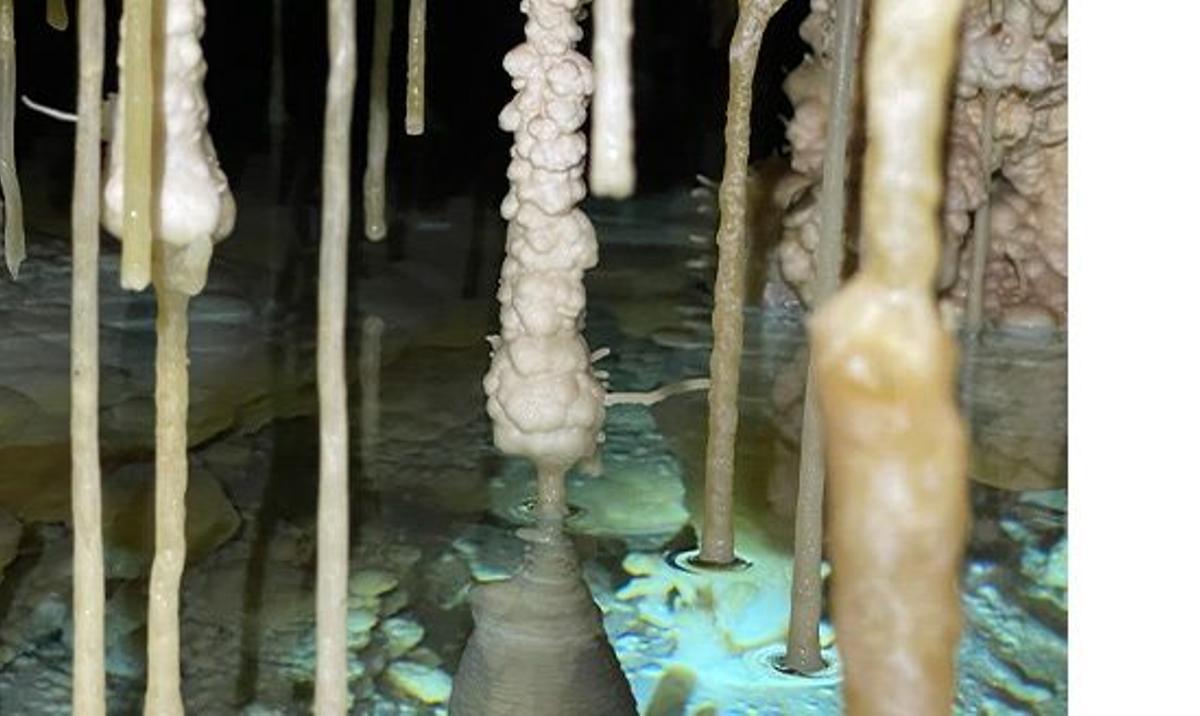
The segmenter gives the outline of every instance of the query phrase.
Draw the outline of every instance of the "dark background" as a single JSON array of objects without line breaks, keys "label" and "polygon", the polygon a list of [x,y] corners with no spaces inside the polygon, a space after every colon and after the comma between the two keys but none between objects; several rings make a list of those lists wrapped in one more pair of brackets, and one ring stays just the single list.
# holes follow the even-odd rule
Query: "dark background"
[{"label": "dark background", "polygon": [[[514,93],[500,63],[505,52],[521,41],[523,21],[517,0],[427,0],[426,135],[410,139],[403,133],[407,1],[396,2],[391,69],[391,146],[389,161],[393,200],[401,206],[432,204],[459,193],[476,192],[499,199],[506,187],[504,171],[511,139],[497,127],[497,114]],[[734,0],[637,0],[634,60],[639,193],[691,185],[697,173],[719,178],[723,152],[722,131],[727,90],[726,51],[734,14],[722,10]],[[204,44],[209,67],[206,86],[211,107],[210,128],[224,169],[237,193],[248,159],[270,149],[269,105],[273,41],[271,0],[208,0]],[[317,203],[326,67],[325,3],[317,0],[284,0],[282,14],[287,119],[284,131],[285,182],[277,188],[279,201]],[[74,111],[76,47],[74,24],[65,32],[54,31],[44,21],[44,2],[27,0],[16,2],[18,92],[47,105]],[[771,21],[760,58],[753,121],[752,159],[762,158],[784,146],[782,121],[792,111],[780,87],[786,71],[798,64],[807,49],[796,32],[808,9],[805,0],[793,0]],[[18,107],[16,133],[18,167],[29,162],[56,162],[69,174],[73,128]],[[358,2],[358,96],[354,119],[353,177],[360,177],[364,165],[367,98],[374,2]],[[116,91],[116,47],[120,2],[107,2],[107,53],[106,92]],[[54,200],[67,210],[69,181]],[[590,53],[590,34],[578,49]]]}]

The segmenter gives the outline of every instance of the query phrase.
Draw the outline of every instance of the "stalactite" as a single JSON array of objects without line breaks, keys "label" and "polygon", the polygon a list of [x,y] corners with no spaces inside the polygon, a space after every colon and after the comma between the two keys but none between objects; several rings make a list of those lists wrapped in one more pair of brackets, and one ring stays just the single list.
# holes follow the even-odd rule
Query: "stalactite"
[{"label": "stalactite", "polygon": [[102,91],[104,68],[104,5],[102,0],[80,0],[78,7],[78,75],[74,181],[72,207],[71,386],[71,443],[73,551],[72,598],[73,602],[72,705],[73,716],[103,716],[105,712],[105,665],[104,626],[105,594],[98,411],[99,394],[99,302],[98,281]]},{"label": "stalactite", "polygon": [[513,184],[500,209],[510,224],[499,292],[501,336],[492,338],[492,366],[484,380],[496,446],[508,454],[527,456],[537,465],[541,492],[559,494],[565,470],[595,452],[604,417],[603,390],[591,368],[591,357],[581,331],[586,299],[581,275],[598,261],[595,234],[588,217],[575,206],[586,194],[582,179],[587,143],[580,130],[587,118],[587,100],[593,88],[589,61],[572,49],[583,33],[574,19],[580,0],[531,0],[527,4],[526,42],[509,52],[504,61],[518,95],[501,111],[500,126],[515,135],[508,175]]},{"label": "stalactite", "polygon": [[12,277],[16,278],[26,255],[23,219],[23,205],[16,169],[14,146],[14,127],[16,103],[16,62],[13,0],[0,0],[0,188],[3,194],[4,226],[4,249],[6,265]]},{"label": "stalactite", "polygon": [[67,29],[69,22],[65,0],[46,0],[46,18],[47,24],[56,30],[63,31]]},{"label": "stalactite", "polygon": [[584,197],[583,166],[588,144],[580,130],[587,118],[587,100],[594,86],[590,63],[573,49],[583,35],[576,18],[583,0],[528,0],[521,5],[526,15],[526,41],[505,55],[504,63],[518,95],[501,111],[500,127],[515,134],[508,174],[512,184],[501,211],[510,224],[499,293],[501,336],[492,336],[492,366],[484,379],[495,444],[504,452],[532,459],[537,471],[536,527],[518,533],[529,543],[525,562],[516,576],[502,582],[476,586],[470,594],[475,625],[454,681],[449,709],[458,716],[556,716],[563,713],[618,716],[636,713],[633,696],[604,633],[600,615],[580,575],[577,556],[561,525],[568,509],[564,473],[578,462],[595,457],[604,416],[604,391],[591,367],[593,357],[580,333],[586,301],[581,275],[597,261],[596,239],[589,219],[575,206]]},{"label": "stalactite", "polygon": [[154,218],[152,214],[152,195],[154,191],[153,137],[154,123],[154,79],[153,46],[154,4],[152,0],[126,0],[121,23],[121,39],[118,57],[120,98],[123,121],[114,140],[114,151],[121,155],[123,194],[122,220],[119,234],[122,238],[121,283],[125,289],[143,290],[151,281],[151,243]]},{"label": "stalactite", "polygon": [[[785,660],[786,667],[802,673],[812,673],[825,667],[820,653],[819,626],[822,608],[821,577],[825,475],[824,445],[815,391],[806,390],[803,409],[799,476],[795,520],[794,561],[788,645]],[[837,6],[835,50],[831,81],[830,111],[823,164],[822,191],[819,201],[821,226],[816,258],[814,305],[818,308],[836,292],[842,271],[845,242],[843,231],[845,210],[846,156],[849,135],[853,119],[854,82],[861,13],[860,0],[841,0]],[[805,381],[812,380],[811,367]]]},{"label": "stalactite", "polygon": [[369,240],[378,241],[387,236],[386,174],[389,134],[389,70],[393,21],[393,0],[376,0],[375,10],[368,124],[368,137],[367,166],[363,185],[365,234]]},{"label": "stalactite", "polygon": [[750,114],[753,96],[753,81],[759,50],[767,23],[783,4],[785,0],[740,0],[740,10],[729,50],[730,82],[725,133],[725,165],[719,194],[720,220],[717,236],[719,260],[712,320],[714,341],[710,362],[709,410],[703,530],[698,561],[725,566],[735,561],[732,517],[734,458],[738,420],[739,377],[743,335],[744,288],[747,262],[746,225],[747,167],[750,137]]},{"label": "stalactite", "polygon": [[426,0],[410,0],[409,9],[406,103],[406,133],[411,136],[424,135],[425,127],[425,64]]},{"label": "stalactite", "polygon": [[356,67],[355,4],[352,0],[327,0],[329,68],[326,92],[324,151],[322,175],[322,206],[318,310],[317,361],[320,420],[320,477],[318,511],[318,545],[316,609],[317,621],[316,682],[314,712],[320,716],[340,716],[347,711],[347,670],[346,633],[349,542],[348,430],[345,373],[345,324],[347,281],[347,237],[349,221],[349,150]]},{"label": "stalactite", "polygon": [[630,197],[635,187],[634,140],[632,75],[630,66],[633,29],[633,0],[596,0],[594,4],[594,34],[592,58],[595,66],[596,84],[592,115],[591,156],[589,171],[589,185],[593,195],[620,198]]},{"label": "stalactite", "polygon": [[950,714],[955,694],[955,658],[962,620],[958,584],[968,522],[965,429],[957,410],[954,388],[957,358],[953,341],[941,325],[933,293],[938,258],[942,152],[950,77],[962,0],[878,0],[873,4],[866,58],[867,137],[863,190],[863,240],[869,247],[859,273],[812,318],[813,371],[828,442],[831,512],[832,612],[844,666],[845,701],[847,714]]}]

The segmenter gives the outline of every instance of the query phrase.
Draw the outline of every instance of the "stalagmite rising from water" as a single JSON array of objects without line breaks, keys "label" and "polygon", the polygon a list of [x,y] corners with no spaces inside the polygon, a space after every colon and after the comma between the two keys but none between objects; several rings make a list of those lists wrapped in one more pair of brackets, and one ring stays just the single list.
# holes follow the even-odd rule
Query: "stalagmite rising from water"
[{"label": "stalagmite rising from water", "polygon": [[322,188],[322,211],[318,311],[317,362],[320,411],[320,478],[318,512],[317,637],[316,685],[314,711],[319,716],[340,716],[347,711],[347,679],[346,626],[349,544],[348,434],[345,371],[345,326],[347,279],[347,239],[349,220],[349,149],[356,66],[355,5],[352,0],[327,0],[329,73],[327,80]]},{"label": "stalagmite rising from water", "polygon": [[525,563],[515,578],[475,588],[471,598],[476,627],[464,652],[452,691],[450,711],[458,716],[557,716],[564,713],[601,716],[636,713],[633,697],[603,632],[599,613],[579,573],[578,560],[561,524],[566,514],[565,472],[596,452],[604,415],[604,391],[591,368],[592,357],[580,332],[586,300],[581,275],[597,261],[596,239],[589,219],[575,206],[584,196],[583,168],[587,144],[582,132],[593,81],[590,63],[573,49],[583,35],[576,18],[583,0],[528,0],[521,5],[527,16],[526,41],[507,54],[503,63],[518,94],[501,112],[500,126],[515,135],[508,175],[513,185],[501,208],[510,223],[498,297],[501,303],[501,336],[492,336],[493,362],[484,382],[496,445],[506,453],[528,457],[538,473],[537,527],[521,531],[528,545]]},{"label": "stalagmite rising from water", "polygon": [[406,103],[406,133],[411,136],[424,135],[425,119],[425,46],[426,18],[426,0],[410,0],[409,10]]},{"label": "stalagmite rising from water", "polygon": [[742,351],[744,290],[747,260],[746,233],[746,186],[750,136],[750,115],[753,97],[753,80],[759,51],[767,23],[783,4],[785,0],[740,0],[739,14],[729,50],[730,82],[725,134],[725,163],[719,195],[720,219],[717,237],[719,260],[712,320],[714,341],[710,364],[712,386],[709,393],[709,406],[704,517],[698,561],[716,565],[728,565],[735,561],[732,517],[734,460],[738,418],[739,375]]},{"label": "stalagmite rising from water", "polygon": [[[128,73],[134,52],[124,45],[143,30],[154,53],[138,60],[145,63],[138,71],[153,75],[157,66],[161,75],[158,94],[119,103],[104,193],[104,223],[125,244],[131,240],[127,198],[130,192],[154,187],[156,195],[147,194],[148,214],[136,217],[137,234],[142,231],[142,219],[154,238],[152,273],[157,298],[155,552],[150,578],[147,645],[148,657],[145,714],[183,714],[180,685],[179,588],[186,557],[184,498],[187,485],[187,430],[188,398],[187,312],[189,298],[203,290],[214,243],[230,235],[236,208],[207,130],[208,104],[202,87],[206,68],[199,40],[203,25],[204,5],[196,0],[168,0],[162,8],[158,23],[132,32],[130,22],[121,43]],[[135,107],[153,118],[154,134],[163,138],[131,168],[126,151],[130,128],[141,128],[120,114]],[[148,156],[161,156],[153,176],[149,176]],[[122,83],[122,91],[136,83]]]},{"label": "stalagmite rising from water", "polygon": [[26,256],[23,220],[23,205],[16,169],[14,147],[14,125],[16,105],[16,62],[13,0],[0,0],[0,188],[3,194],[3,209],[4,217],[3,232],[5,261],[11,276],[15,279]]},{"label": "stalagmite rising from water", "polygon": [[876,0],[871,9],[866,71],[867,135],[862,207],[866,260],[858,274],[812,318],[813,371],[826,430],[831,505],[832,611],[845,670],[845,701],[848,714],[950,714],[955,692],[955,658],[962,619],[957,585],[968,523],[965,430],[957,409],[954,385],[958,352],[941,324],[932,292],[938,263],[942,152],[950,77],[962,0]]},{"label": "stalagmite rising from water", "polygon": [[595,0],[594,5],[594,34],[592,58],[595,65],[596,86],[592,112],[591,153],[589,172],[589,185],[593,195],[625,199],[633,193],[635,185],[633,99],[631,68],[631,41],[633,33],[633,0]]},{"label": "stalagmite rising from water", "polygon": [[[802,673],[810,673],[825,667],[820,653],[819,626],[822,608],[821,577],[825,475],[824,447],[815,391],[808,390],[805,395],[795,526],[793,582],[786,667]],[[820,203],[821,231],[817,252],[814,303],[818,308],[835,293],[841,277],[845,240],[843,234],[845,206],[846,154],[853,113],[854,82],[861,13],[860,0],[843,0],[836,6],[837,18],[836,45],[832,75],[829,124],[827,132]]]},{"label": "stalagmite rising from water", "polygon": [[386,176],[387,158],[389,138],[389,69],[393,19],[393,0],[376,0],[375,10],[368,124],[368,147],[366,160],[367,166],[363,183],[364,219],[365,232],[368,240],[379,241],[387,236]]},{"label": "stalagmite rising from water", "polygon": [[99,350],[98,268],[100,204],[100,167],[104,54],[104,5],[102,0],[80,0],[78,7],[78,78],[72,225],[71,410],[73,566],[72,713],[76,716],[101,716],[105,713],[104,582],[100,457],[98,428]]}]

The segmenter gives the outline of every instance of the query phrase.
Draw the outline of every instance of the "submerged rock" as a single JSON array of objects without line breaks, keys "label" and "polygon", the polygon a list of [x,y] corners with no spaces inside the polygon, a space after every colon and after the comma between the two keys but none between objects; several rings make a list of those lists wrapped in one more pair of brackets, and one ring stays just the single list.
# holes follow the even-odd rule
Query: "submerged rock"
[{"label": "submerged rock", "polygon": [[[146,573],[153,559],[154,545],[154,467],[147,463],[137,463],[120,468],[104,480],[104,528],[106,540],[106,571],[109,578],[136,578]],[[207,470],[192,468],[189,475],[186,496],[186,529],[188,561],[194,562],[210,553],[233,536],[241,523],[240,515],[230,502],[218,483]]]},{"label": "submerged rock", "polygon": [[390,665],[384,675],[384,684],[397,695],[411,697],[427,704],[445,703],[451,696],[451,677],[442,670],[408,661],[400,661]]}]

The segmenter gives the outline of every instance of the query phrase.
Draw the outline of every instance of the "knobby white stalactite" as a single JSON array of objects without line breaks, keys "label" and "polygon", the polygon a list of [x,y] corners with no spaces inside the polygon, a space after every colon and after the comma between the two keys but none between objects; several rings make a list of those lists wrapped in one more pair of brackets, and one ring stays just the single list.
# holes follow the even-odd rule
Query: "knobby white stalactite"
[{"label": "knobby white stalactite", "polygon": [[544,516],[565,515],[564,474],[572,465],[595,452],[604,418],[604,390],[593,372],[588,346],[581,335],[586,299],[581,276],[598,261],[594,229],[586,215],[575,206],[586,194],[582,172],[588,143],[580,130],[587,119],[587,102],[594,85],[589,61],[573,49],[583,34],[574,17],[582,0],[529,0],[521,6],[528,16],[525,42],[508,53],[503,61],[518,94],[500,113],[500,127],[515,134],[508,174],[512,184],[500,211],[510,223],[499,291],[501,335],[492,337],[492,366],[484,380],[496,445],[506,453],[528,457],[537,465],[539,474],[539,507]]},{"label": "knobby white stalactite", "polygon": [[99,313],[98,276],[100,196],[100,168],[104,58],[104,5],[102,0],[80,0],[78,7],[78,77],[72,217],[71,430],[73,559],[73,622],[72,687],[74,716],[102,716],[105,712],[104,583],[100,456],[98,426],[99,353],[98,334]]},{"label": "knobby white stalactite", "polygon": [[23,205],[16,169],[14,147],[14,126],[16,102],[16,65],[13,0],[0,0],[0,187],[3,193],[5,262],[12,277],[16,278],[26,255],[23,221]]},{"label": "knobby white stalactite", "polygon": [[406,104],[406,133],[411,136],[424,135],[425,119],[425,60],[426,0],[410,0],[409,11]]},{"label": "knobby white stalactite", "polygon": [[349,544],[348,428],[345,371],[345,324],[347,281],[347,238],[349,223],[349,151],[356,71],[355,4],[352,0],[327,0],[329,71],[326,88],[317,338],[317,361],[320,420],[320,466],[316,613],[317,625],[314,712],[319,716],[341,716],[347,712],[347,676],[346,623]]},{"label": "knobby white stalactite", "polygon": [[632,100],[631,45],[633,33],[633,0],[594,0],[594,35],[592,57],[595,67],[596,85],[592,113],[591,152],[589,172],[589,186],[594,195],[625,199],[634,192],[636,180],[634,157],[634,126]]},{"label": "knobby white stalactite", "polygon": [[[156,22],[134,30],[129,6],[122,43],[123,71],[132,72],[134,52],[125,43],[145,39],[154,52],[139,60],[138,72],[162,77],[155,94],[119,102],[104,191],[103,219],[107,229],[127,244],[131,239],[126,199],[137,181],[137,191],[155,190],[147,195],[149,210],[134,223],[140,234],[143,222],[153,234],[152,275],[157,298],[155,551],[150,580],[147,647],[148,657],[145,713],[158,716],[184,713],[180,688],[179,635],[179,586],[186,558],[184,498],[187,484],[187,409],[188,403],[187,308],[189,298],[203,290],[214,244],[231,233],[237,210],[207,130],[208,106],[203,86],[206,68],[200,43],[205,5],[199,0],[167,0]],[[161,143],[149,147],[143,156],[125,151],[131,128],[140,126],[121,114],[134,108],[154,120],[147,129],[162,137]],[[155,161],[135,168],[126,163],[135,155],[140,162],[154,156]],[[122,92],[134,90],[138,83],[123,79]]]}]

